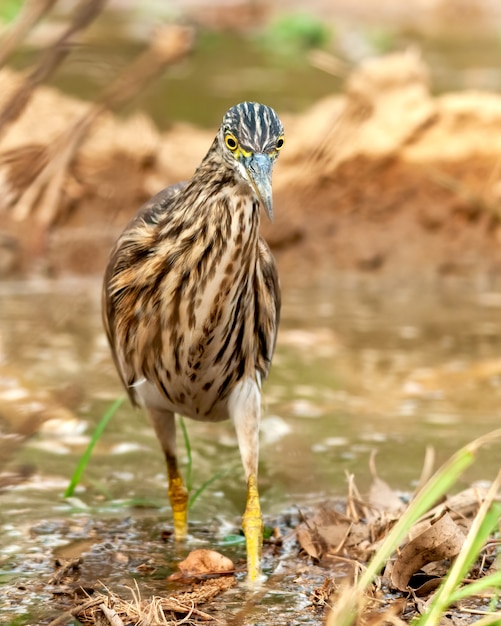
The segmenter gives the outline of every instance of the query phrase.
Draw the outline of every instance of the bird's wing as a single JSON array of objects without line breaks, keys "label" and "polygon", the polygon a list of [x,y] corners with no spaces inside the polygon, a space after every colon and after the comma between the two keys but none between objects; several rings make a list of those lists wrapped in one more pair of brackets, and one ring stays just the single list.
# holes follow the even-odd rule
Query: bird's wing
[{"label": "bird's wing", "polygon": [[188,183],[186,180],[169,186],[163,189],[151,198],[142,206],[126,228],[125,231],[127,231],[140,221],[149,221],[155,217],[161,217],[168,209],[173,200],[180,192],[184,190]]},{"label": "bird's wing", "polygon": [[[133,404],[137,404],[134,392],[134,383],[138,382],[141,374],[136,362],[138,356],[137,345],[138,341],[156,342],[157,333],[151,326],[145,333],[145,320],[148,316],[148,311],[143,308],[137,312],[138,302],[145,302],[140,297],[140,285],[135,285],[132,276],[144,282],[149,281],[145,272],[138,271],[137,266],[147,257],[153,243],[157,224],[169,209],[173,201],[188,183],[182,182],[165,188],[144,204],[125,229],[113,248],[105,274],[103,288],[103,322],[117,370]],[[140,317],[143,323],[139,324]]]},{"label": "bird's wing", "polygon": [[267,244],[263,239],[259,237],[258,264],[258,271],[256,289],[256,316],[257,358],[257,368],[263,379],[268,374],[275,347],[278,327],[280,317],[281,299],[279,280],[276,265],[272,254]]}]

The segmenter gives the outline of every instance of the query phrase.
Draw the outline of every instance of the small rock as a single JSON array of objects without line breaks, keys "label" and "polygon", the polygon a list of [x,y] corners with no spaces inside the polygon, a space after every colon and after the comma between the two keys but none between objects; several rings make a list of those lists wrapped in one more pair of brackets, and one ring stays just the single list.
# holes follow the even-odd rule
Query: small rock
[{"label": "small rock", "polygon": [[226,574],[231,574],[236,570],[233,561],[219,552],[207,549],[198,549],[192,551],[183,561],[178,564],[179,571],[170,576],[168,580],[177,580],[185,578],[210,576]]}]

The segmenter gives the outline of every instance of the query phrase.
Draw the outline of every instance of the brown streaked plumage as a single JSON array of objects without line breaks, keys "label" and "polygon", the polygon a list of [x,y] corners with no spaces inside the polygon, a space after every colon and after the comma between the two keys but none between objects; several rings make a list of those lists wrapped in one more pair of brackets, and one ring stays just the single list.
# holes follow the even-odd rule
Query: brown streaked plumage
[{"label": "brown streaked plumage", "polygon": [[258,443],[261,380],[268,374],[275,345],[280,306],[280,295],[276,267],[268,246],[259,235],[260,203],[272,218],[271,185],[272,166],[283,144],[283,127],[275,112],[264,105],[246,102],[231,108],[226,114],[210,150],[190,180],[164,189],[147,203],[127,227],[113,249],[104,282],[103,303],[104,322],[116,366],[133,404],[142,406],[147,410],[166,457],[176,539],[186,535],[187,495],[177,468],[174,412],[197,420],[214,421],[231,418],[234,422],[247,481],[247,502],[243,523],[247,544],[249,581],[254,582],[259,579],[262,536],[262,522],[257,489]]}]

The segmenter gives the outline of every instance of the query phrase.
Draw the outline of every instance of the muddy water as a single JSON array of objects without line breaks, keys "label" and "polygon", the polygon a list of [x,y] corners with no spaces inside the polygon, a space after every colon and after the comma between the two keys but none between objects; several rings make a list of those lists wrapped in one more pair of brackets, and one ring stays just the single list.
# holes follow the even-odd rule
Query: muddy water
[{"label": "muddy water", "polygon": [[[280,523],[285,534],[301,507],[345,494],[346,472],[353,472],[362,491],[370,485],[369,458],[375,450],[378,473],[394,487],[409,492],[418,478],[426,446],[434,445],[439,462],[472,438],[499,426],[501,407],[501,291],[451,284],[420,291],[403,285],[387,288],[380,280],[332,279],[313,289],[285,283],[283,318],[272,376],[266,384],[260,474],[262,500],[267,524]],[[101,328],[98,281],[29,281],[0,284],[0,578],[7,591],[0,607],[8,623],[37,623],[30,614],[40,615],[40,600],[52,597],[46,583],[56,554],[88,552],[83,578],[89,581],[100,579],[120,589],[137,577],[147,593],[160,593],[178,555],[158,538],[170,523],[162,456],[147,420],[124,403],[101,438],[74,498],[67,502],[61,496],[98,420],[117,396],[122,395]],[[212,425],[188,423],[193,452],[193,488],[218,472],[222,473],[199,498],[191,512],[194,545],[213,545],[236,531],[244,502],[243,476],[231,424]],[[484,452],[479,467],[474,467],[464,480],[491,479],[499,468],[499,449]],[[272,593],[266,610],[273,611],[286,601],[288,590]],[[154,560],[155,574],[140,574],[134,567],[142,560]],[[307,603],[307,589],[296,591],[292,611]],[[242,558],[242,545],[228,549]],[[276,558],[266,562],[269,572],[277,566]],[[187,461],[180,437],[181,457]]]},{"label": "muddy water", "polygon": [[[416,47],[421,50],[430,74],[431,90],[439,93],[464,89],[501,90],[501,79],[497,62],[501,49],[500,37],[467,29],[467,36],[423,36],[413,32],[391,27],[373,29],[362,24],[335,23],[328,51],[340,62],[332,75],[318,68],[301,48],[291,50],[276,44],[272,29],[256,36],[200,31],[192,54],[180,64],[171,68],[157,81],[135,97],[133,102],[119,113],[128,114],[134,110],[146,112],[160,129],[165,130],[175,121],[185,121],[212,128],[219,124],[222,112],[243,99],[263,101],[281,112],[302,112],[321,98],[340,92],[351,69],[364,59],[381,54]],[[144,49],[145,39],[154,27],[151,14],[140,21],[144,32],[138,33],[138,17],[126,12],[119,15],[112,12],[101,17],[89,44],[77,47],[49,83],[72,96],[92,100],[126,66]],[[31,45],[17,54],[11,64],[22,70],[40,55],[36,37]]]}]

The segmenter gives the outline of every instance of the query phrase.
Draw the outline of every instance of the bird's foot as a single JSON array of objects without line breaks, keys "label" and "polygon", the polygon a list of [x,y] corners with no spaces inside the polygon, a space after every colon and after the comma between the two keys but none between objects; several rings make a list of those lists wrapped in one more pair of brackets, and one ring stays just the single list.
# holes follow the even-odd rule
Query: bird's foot
[{"label": "bird's foot", "polygon": [[254,586],[260,582],[262,578],[261,573],[261,563],[263,536],[263,524],[259,500],[259,496],[257,486],[257,476],[251,475],[248,480],[246,509],[242,521],[242,525],[246,540],[247,562],[247,582],[250,586]]},{"label": "bird's foot", "polygon": [[174,533],[176,542],[185,540],[187,533],[187,519],[188,497],[188,493],[184,485],[181,477],[178,477],[170,479],[168,492],[173,515]]}]

